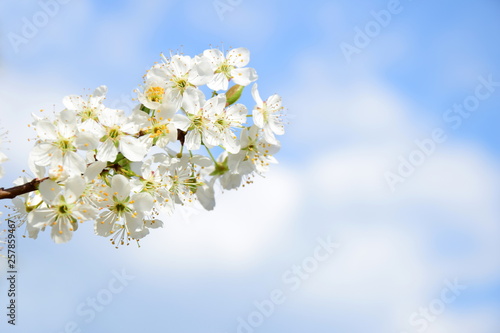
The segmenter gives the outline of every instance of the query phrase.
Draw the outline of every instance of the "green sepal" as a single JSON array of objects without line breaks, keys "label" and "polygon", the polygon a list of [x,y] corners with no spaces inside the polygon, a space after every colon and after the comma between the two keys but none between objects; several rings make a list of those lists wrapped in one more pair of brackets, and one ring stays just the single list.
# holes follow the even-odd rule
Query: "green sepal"
[{"label": "green sepal", "polygon": [[229,169],[227,162],[227,156],[222,163],[215,163],[215,170],[209,175],[212,176],[222,175],[230,170]]}]

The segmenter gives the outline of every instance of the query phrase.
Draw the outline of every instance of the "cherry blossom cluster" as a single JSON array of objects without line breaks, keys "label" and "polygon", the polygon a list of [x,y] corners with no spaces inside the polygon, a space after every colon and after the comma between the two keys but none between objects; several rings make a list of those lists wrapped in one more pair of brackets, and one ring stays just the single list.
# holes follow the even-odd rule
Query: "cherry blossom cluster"
[{"label": "cherry blossom cluster", "polygon": [[[64,109],[50,118],[35,116],[32,125],[38,137],[28,161],[37,179],[44,179],[35,191],[20,195],[13,199],[14,217],[25,224],[29,238],[37,238],[40,231],[50,229],[52,239],[57,243],[69,242],[81,222],[92,221],[96,235],[107,237],[117,246],[141,239],[153,229],[163,226],[160,217],[172,215],[177,206],[199,203],[205,210],[212,210],[215,205],[214,194],[216,189],[231,190],[250,182],[254,175],[263,175],[276,160],[273,155],[281,148],[276,136],[284,134],[282,98],[276,94],[263,101],[255,82],[258,77],[255,69],[247,67],[250,59],[249,51],[244,48],[236,48],[224,53],[217,49],[209,49],[193,57],[185,55],[162,56],[162,62],[154,65],[144,76],[144,83],[137,91],[137,106],[128,112],[104,106],[107,87],[100,86],[89,96],[68,96],[63,99]],[[245,87],[249,85],[254,102],[250,111],[245,105],[237,103]],[[19,178],[15,185],[25,184],[29,179]]]}]

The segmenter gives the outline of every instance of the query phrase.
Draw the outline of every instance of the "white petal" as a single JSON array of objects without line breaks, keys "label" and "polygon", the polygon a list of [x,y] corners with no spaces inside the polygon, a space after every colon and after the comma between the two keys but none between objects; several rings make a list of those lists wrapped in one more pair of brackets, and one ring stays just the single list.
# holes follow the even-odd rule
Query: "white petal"
[{"label": "white petal", "polygon": [[158,228],[163,227],[164,223],[160,220],[154,219],[156,220],[145,220],[145,226],[148,228],[154,229]]},{"label": "white petal", "polygon": [[55,205],[58,201],[58,198],[62,191],[62,188],[54,181],[50,179],[47,179],[42,182],[39,186],[39,192],[41,193],[43,200],[47,203],[51,205]]},{"label": "white petal", "polygon": [[49,120],[41,120],[36,123],[36,129],[37,133],[41,140],[46,140],[53,141],[57,140],[57,132],[56,128],[53,123],[48,121]]},{"label": "white petal", "polygon": [[63,104],[67,109],[71,110],[78,111],[84,108],[85,104],[85,102],[81,97],[81,96],[74,95],[70,95],[63,98]]},{"label": "white petal", "polygon": [[52,228],[51,233],[51,237],[55,243],[59,244],[68,242],[72,239],[73,232],[71,229],[71,224],[67,219],[63,219],[63,220],[59,222],[55,225]]},{"label": "white petal", "polygon": [[225,74],[221,73],[216,73],[212,78],[212,80],[206,85],[211,89],[216,91],[223,90],[227,90],[228,88],[228,82],[229,82]]},{"label": "white petal", "polygon": [[216,146],[220,144],[222,139],[219,134],[219,133],[213,130],[207,128],[203,128],[202,132],[203,134],[203,143],[209,148]]},{"label": "white petal", "polygon": [[94,97],[105,97],[106,94],[108,89],[107,90],[107,86],[103,85],[100,85],[102,86],[97,87],[94,91],[92,95]]},{"label": "white petal", "polygon": [[121,175],[116,175],[112,177],[111,186],[111,190],[116,197],[120,200],[124,200],[126,198],[130,195],[130,184],[128,180],[125,176]]},{"label": "white petal", "polygon": [[213,69],[209,61],[204,61],[197,63],[190,72],[189,74],[189,78],[188,79],[190,83],[195,85],[198,86],[204,85],[211,81],[214,73]]},{"label": "white petal", "polygon": [[175,114],[173,118],[173,122],[176,128],[181,129],[179,130],[185,131],[188,129],[191,124],[191,120],[185,116],[180,114]]},{"label": "white petal", "polygon": [[94,232],[98,235],[103,236],[105,237],[110,235],[113,228],[116,220],[116,216],[113,212],[109,211],[103,211],[96,220],[95,223],[94,228]]},{"label": "white petal", "polygon": [[206,101],[203,107],[204,111],[204,115],[208,116],[220,114],[224,108],[226,104],[226,98],[225,94],[220,94],[218,95],[213,97]]},{"label": "white petal", "polygon": [[192,65],[192,59],[188,56],[186,56],[174,55],[171,60],[167,67],[172,71],[175,76],[180,77],[184,75],[191,69]]},{"label": "white petal", "polygon": [[101,145],[97,151],[97,157],[96,155],[97,160],[102,161],[107,161],[111,162],[115,160],[118,153],[118,149],[116,148],[114,143],[112,140],[108,139]]},{"label": "white petal", "polygon": [[154,204],[152,196],[147,193],[143,192],[141,193],[137,193],[132,196],[132,200],[134,201],[133,206],[136,211],[142,213],[140,214],[149,212],[153,208],[153,204]]},{"label": "white petal", "polygon": [[266,112],[261,108],[255,107],[257,108],[254,108],[252,113],[253,117],[254,124],[258,127],[260,128],[264,128],[265,124],[264,112]]},{"label": "white petal", "polygon": [[273,132],[270,127],[266,127],[263,129],[264,133],[264,140],[269,143],[273,145],[279,144]]},{"label": "white petal", "polygon": [[135,109],[131,115],[123,125],[122,123],[121,130],[124,132],[131,135],[135,135],[142,129],[148,127],[150,123],[148,114],[138,109]]},{"label": "white petal", "polygon": [[192,113],[197,113],[205,101],[205,96],[203,92],[199,89],[194,87],[188,87],[185,91],[182,99],[182,103],[183,107],[188,105],[190,111],[186,110],[187,112]]},{"label": "white petal", "polygon": [[94,220],[97,216],[99,212],[99,210],[91,205],[89,204],[82,204],[77,206],[73,213],[74,216],[80,219],[80,221],[85,221]]},{"label": "white petal", "polygon": [[243,67],[247,65],[249,63],[250,59],[250,52],[247,48],[239,47],[241,48],[232,49],[232,50],[228,52],[227,57],[228,64],[238,67]]},{"label": "white petal", "polygon": [[235,189],[240,187],[242,179],[242,175],[236,174],[231,174],[227,173],[220,178],[219,179],[223,189],[230,190]]},{"label": "white petal", "polygon": [[239,152],[240,150],[240,146],[235,135],[228,130],[224,134],[224,146],[229,153],[235,154]]},{"label": "white petal", "polygon": [[252,94],[253,98],[259,107],[262,107],[263,103],[263,102],[258,91],[257,83],[252,86]]},{"label": "white petal", "polygon": [[267,103],[268,107],[271,112],[276,112],[281,110],[282,106],[282,100],[280,96],[276,94],[274,94],[267,99]]},{"label": "white petal", "polygon": [[183,99],[180,89],[179,91],[179,89],[171,87],[166,89],[165,94],[164,100],[166,100],[174,104],[178,110],[182,105]]},{"label": "white petal", "polygon": [[38,209],[31,211],[28,215],[28,223],[35,228],[44,228],[50,224],[53,220],[55,216],[54,211],[51,209]]},{"label": "white petal", "polygon": [[[59,118],[64,125],[66,126],[70,126],[74,127],[76,124],[76,115],[74,111],[70,110],[64,110],[59,113]],[[60,133],[64,136],[67,137],[66,133]]]},{"label": "white petal", "polygon": [[120,151],[125,157],[131,161],[141,161],[147,153],[147,145],[143,142],[131,136],[124,136],[120,138],[119,145]]},{"label": "white petal", "polygon": [[107,108],[102,111],[103,112],[99,115],[99,119],[102,124],[109,127],[112,127],[116,125],[121,125],[125,123],[126,119],[126,117],[123,110],[119,110]]},{"label": "white petal", "polygon": [[2,152],[0,152],[0,163],[3,163],[7,161],[8,159],[8,157]]},{"label": "white petal", "polygon": [[238,68],[231,71],[231,74],[233,78],[233,82],[242,86],[246,86],[255,81],[259,78],[256,72],[253,68]]},{"label": "white petal", "polygon": [[160,117],[166,120],[167,119],[172,118],[178,109],[178,108],[176,104],[169,101],[165,101],[162,105],[159,106],[155,113],[155,116],[159,119]]},{"label": "white petal", "polygon": [[200,148],[201,142],[201,134],[197,130],[193,130],[188,132],[185,138],[185,147],[189,150],[196,150]]},{"label": "white petal", "polygon": [[285,132],[284,126],[282,122],[277,118],[274,117],[270,120],[269,125],[269,126],[274,133],[278,135],[283,135]]},{"label": "white petal", "polygon": [[212,165],[213,163],[211,159],[209,157],[201,155],[195,155],[191,158],[191,162],[197,165],[204,167],[208,167]]},{"label": "white petal", "polygon": [[129,229],[130,237],[137,240],[142,238],[149,234],[149,229],[145,227],[144,228],[144,223],[141,219],[135,218],[133,221],[135,222],[128,222],[128,218],[127,221],[127,226],[133,226],[137,225],[138,223],[142,223],[142,228],[137,228],[133,230],[129,227]]},{"label": "white petal", "polygon": [[213,185],[214,184],[210,183],[199,187],[198,188],[196,192],[196,195],[200,203],[206,210],[210,211],[214,209],[215,205],[215,199]]},{"label": "white petal", "polygon": [[75,140],[75,146],[79,149],[84,150],[88,150],[95,149],[99,144],[99,137],[93,134],[94,133],[83,132],[79,132]]},{"label": "white petal", "polygon": [[[86,164],[84,158],[79,155],[75,152],[66,152],[62,158],[62,165],[65,171],[66,171],[71,175],[80,175],[84,173],[86,168]],[[58,166],[57,164],[57,160],[54,155],[53,162],[56,162],[51,165],[54,168]]]},{"label": "white petal", "polygon": [[42,166],[46,166],[51,164],[52,160],[52,156],[57,150],[57,148],[47,143],[37,143],[35,145],[30,153],[30,159],[35,165]]},{"label": "white petal", "polygon": [[102,171],[106,165],[107,163],[103,161],[96,161],[87,167],[87,168],[84,175],[87,180],[87,181],[91,181],[95,179]]},{"label": "white petal", "polygon": [[80,176],[74,176],[70,178],[66,181],[65,188],[65,194],[64,196],[67,202],[72,203],[74,203],[80,196],[83,192],[85,188],[86,184],[84,179]]},{"label": "white petal", "polygon": [[203,52],[203,54],[210,62],[213,68],[217,68],[225,59],[223,54],[220,50],[216,49],[208,49]]},{"label": "white petal", "polygon": [[245,105],[241,104],[234,104],[232,105],[226,109],[226,113],[228,114],[228,119],[231,121],[232,125],[241,124],[246,122],[246,116],[248,112],[248,111]]}]

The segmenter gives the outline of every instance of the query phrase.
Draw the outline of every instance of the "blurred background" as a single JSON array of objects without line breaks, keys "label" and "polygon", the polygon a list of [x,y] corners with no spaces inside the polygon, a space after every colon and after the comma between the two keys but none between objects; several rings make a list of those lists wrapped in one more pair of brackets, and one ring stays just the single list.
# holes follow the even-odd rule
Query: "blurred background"
[{"label": "blurred background", "polygon": [[[91,224],[82,225],[69,244],[55,245],[46,231],[36,240],[21,238],[23,231],[18,230],[17,326],[7,325],[7,284],[4,261],[0,285],[0,332],[105,332],[248,333],[257,332],[500,333],[500,147],[499,143],[500,99],[500,3],[495,0],[459,1],[322,1],[295,2],[280,0],[149,0],[139,1],[53,0],[25,1],[3,0],[0,4],[0,132],[8,131],[1,148],[9,157],[1,183],[4,188],[24,172],[35,135],[29,127],[32,112],[61,110],[64,95],[87,94],[101,84],[109,87],[107,106],[128,109],[135,104],[130,101],[146,70],[165,53],[196,55],[208,48],[248,47],[251,52],[250,66],[258,70],[260,95],[281,94],[289,115],[286,135],[281,137],[282,148],[268,176],[241,190],[218,194],[215,212],[183,208],[140,243],[116,249],[105,238],[94,236]],[[252,107],[249,89],[244,100]],[[9,212],[2,201],[3,218]]]}]

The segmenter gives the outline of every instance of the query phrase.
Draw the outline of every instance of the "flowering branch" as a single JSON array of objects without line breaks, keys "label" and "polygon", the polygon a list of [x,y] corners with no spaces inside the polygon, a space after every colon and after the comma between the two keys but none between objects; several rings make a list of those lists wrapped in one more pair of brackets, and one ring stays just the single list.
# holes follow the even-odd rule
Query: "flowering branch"
[{"label": "flowering branch", "polygon": [[[224,53],[216,49],[209,49],[196,56],[174,55],[155,65],[146,74],[143,86],[137,92],[138,104],[128,116],[123,110],[107,108],[104,104],[107,88],[101,85],[87,98],[74,95],[63,98],[64,109],[51,118],[35,116],[32,125],[38,137],[29,157],[31,170],[37,177],[33,180],[17,179],[14,187],[0,190],[0,199],[13,199],[15,213],[10,216],[25,224],[30,238],[37,238],[39,232],[50,229],[52,239],[57,243],[69,242],[81,222],[93,221],[95,234],[110,238],[112,243],[118,245],[141,239],[164,223],[157,217],[173,214],[177,205],[190,205],[198,201],[207,211],[215,207],[214,191],[217,185],[226,190],[235,189],[251,181],[252,176],[267,173],[270,163],[278,163],[273,155],[279,151],[281,145],[275,136],[284,134],[281,110],[281,97],[275,93],[266,100],[261,99],[256,82],[252,85],[251,94],[255,103],[250,116],[248,107],[238,103],[245,87],[259,79],[254,69],[246,67],[250,60],[250,52],[243,47]],[[4,160],[0,154],[0,163]]]}]

